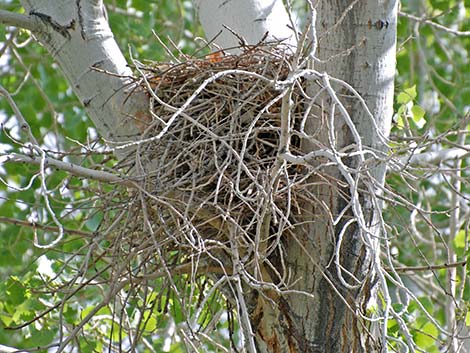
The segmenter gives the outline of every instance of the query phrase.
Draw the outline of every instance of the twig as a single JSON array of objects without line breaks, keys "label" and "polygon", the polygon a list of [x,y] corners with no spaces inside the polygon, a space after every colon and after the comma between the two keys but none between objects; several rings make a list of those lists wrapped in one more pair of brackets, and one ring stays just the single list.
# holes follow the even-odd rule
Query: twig
[{"label": "twig", "polygon": [[398,162],[400,166],[412,165],[413,166],[423,166],[427,165],[432,164],[436,165],[444,162],[454,160],[458,160],[464,158],[470,154],[470,145],[462,145],[462,146],[454,148],[440,150],[413,154],[408,156],[399,157]]},{"label": "twig", "polygon": [[[46,231],[57,232],[59,231],[59,228],[55,226],[50,226],[41,224],[34,222],[30,222],[12,218],[4,217],[0,216],[0,223],[6,223],[33,228],[37,229],[41,229]],[[74,234],[89,238],[93,236],[93,233],[83,231],[74,229],[64,228],[64,233]]]},{"label": "twig", "polygon": [[3,156],[2,158],[5,162],[26,163],[36,165],[40,165],[43,160],[44,162],[44,167],[53,167],[70,173],[75,176],[87,178],[112,184],[117,184],[129,187],[136,188],[136,183],[135,179],[128,178],[126,179],[111,173],[87,168],[71,163],[62,161],[49,157],[40,158],[35,156],[16,154],[18,153],[11,153]]},{"label": "twig", "polygon": [[416,17],[416,16],[400,11],[399,14],[401,16],[417,22],[432,26],[433,27],[440,30],[453,35],[467,37],[465,36],[470,36],[470,31],[460,31],[449,28],[437,23],[425,18]]},{"label": "twig", "polygon": [[[453,263],[446,263],[437,265],[415,266],[410,266],[394,267],[394,271],[399,272],[415,272],[422,271],[439,270],[443,269],[454,268],[466,265],[467,264],[467,260],[463,260],[465,261],[461,261]],[[386,271],[390,271],[390,268],[385,268]]]},{"label": "twig", "polygon": [[27,134],[30,141],[34,146],[39,147],[39,143],[38,142],[32,133],[30,126],[27,122],[14,100],[10,93],[2,86],[0,84],[0,95],[4,96],[15,114],[16,118],[20,124],[20,130],[25,131]]}]

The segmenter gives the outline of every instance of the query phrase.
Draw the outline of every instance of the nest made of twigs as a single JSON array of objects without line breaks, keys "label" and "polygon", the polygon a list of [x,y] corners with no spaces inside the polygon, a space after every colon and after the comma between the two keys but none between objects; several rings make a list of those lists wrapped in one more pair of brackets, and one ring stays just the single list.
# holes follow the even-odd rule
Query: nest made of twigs
[{"label": "nest made of twigs", "polygon": [[[236,55],[215,54],[201,59],[190,58],[177,64],[152,63],[138,69],[141,74],[136,80],[151,98],[151,120],[139,122],[143,132],[136,153],[128,156],[137,173],[142,176],[145,192],[129,204],[130,215],[121,234],[120,247],[132,237],[142,247],[147,242],[171,254],[178,250],[178,257],[198,255],[214,248],[221,250],[216,257],[219,261],[222,253],[229,258],[233,255],[233,246],[247,261],[261,251],[266,258],[274,252],[284,234],[296,224],[301,213],[303,199],[307,194],[306,182],[313,171],[307,167],[292,166],[279,158],[282,111],[288,86],[282,84],[292,71],[291,56],[281,50],[258,47]],[[290,85],[289,101],[290,130],[295,131],[302,122],[305,106],[305,96],[301,80]],[[301,139],[295,134],[291,134],[290,149],[294,151],[300,149]]]}]

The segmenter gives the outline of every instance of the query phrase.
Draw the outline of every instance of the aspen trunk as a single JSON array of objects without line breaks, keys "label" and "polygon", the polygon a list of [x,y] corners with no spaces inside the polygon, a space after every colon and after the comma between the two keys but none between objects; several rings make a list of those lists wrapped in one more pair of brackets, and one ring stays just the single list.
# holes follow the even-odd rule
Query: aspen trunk
[{"label": "aspen trunk", "polygon": [[[367,192],[358,195],[367,231],[360,229],[359,222],[348,222],[358,216],[348,209],[338,223],[334,223],[335,218],[350,204],[350,190],[344,186],[344,178],[336,167],[324,168],[321,178],[313,180],[315,199],[305,205],[307,210],[304,214],[305,225],[296,229],[295,235],[285,241],[287,267],[295,285],[292,289],[312,294],[287,294],[280,296],[271,296],[271,301],[259,296],[257,306],[251,317],[259,352],[302,352],[307,353],[368,352],[385,351],[378,336],[372,338],[370,324],[359,315],[366,314],[366,306],[373,295],[376,282],[374,267],[378,258],[379,244],[375,235],[379,235],[378,219],[380,207]],[[317,57],[323,61],[315,63],[315,69],[343,80],[354,88],[364,100],[371,114],[366,110],[344,85],[339,84],[334,87],[341,99],[360,137],[364,149],[376,151],[378,156],[386,149],[384,142],[390,128],[392,114],[395,64],[397,1],[354,1],[321,1],[317,8],[318,14],[316,26],[318,41]],[[369,191],[377,190],[372,184],[384,185],[385,165],[377,161],[350,158],[344,161],[350,168],[362,168],[368,163]],[[329,146],[327,120],[331,112],[328,107],[316,112],[317,117],[308,122],[309,133],[316,136],[325,146]],[[337,114],[333,125],[337,151],[348,145],[357,145],[354,135],[344,119]],[[306,153],[318,147],[306,143],[303,148]],[[335,264],[335,255],[340,257]]]},{"label": "aspen trunk", "polygon": [[133,94],[132,99],[128,99],[133,88],[128,78],[133,74],[116,42],[107,21],[105,9],[102,1],[81,1],[67,0],[58,2],[49,0],[22,0],[21,2],[29,16],[38,23],[33,33],[38,40],[51,54],[53,58],[59,65],[74,92],[82,103],[101,136],[105,137],[109,142],[114,143],[132,140],[138,133],[138,124],[137,117],[147,114],[148,108],[148,100],[144,95]]}]

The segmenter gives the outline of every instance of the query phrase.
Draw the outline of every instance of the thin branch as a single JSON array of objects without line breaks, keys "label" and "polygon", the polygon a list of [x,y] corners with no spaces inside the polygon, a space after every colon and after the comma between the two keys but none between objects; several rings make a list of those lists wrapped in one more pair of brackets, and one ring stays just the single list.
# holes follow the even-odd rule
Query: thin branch
[{"label": "thin branch", "polygon": [[[40,229],[46,231],[58,232],[59,228],[55,226],[44,225],[34,222],[25,221],[17,219],[5,217],[0,217],[0,223],[7,223],[16,225],[20,226],[24,226],[36,229]],[[74,229],[70,229],[64,228],[64,233],[74,234],[85,237],[91,237],[94,235],[91,233],[78,230]]]},{"label": "thin branch", "polygon": [[[70,173],[76,176],[82,177],[113,184],[118,184],[130,187],[136,187],[136,182],[130,179],[125,179],[111,173],[87,168],[71,163],[65,162],[49,157],[44,157],[44,163],[46,167],[53,167]],[[23,155],[15,153],[4,155],[5,162],[27,163],[40,166],[43,158],[32,156]]]},{"label": "thin branch", "polygon": [[[467,264],[467,260],[462,261],[453,263],[446,263],[437,265],[415,266],[410,266],[396,267],[393,269],[397,272],[414,272],[421,271],[438,270],[445,269],[454,268],[466,265]],[[387,272],[391,269],[386,268]]]},{"label": "thin branch", "polygon": [[22,28],[29,30],[33,32],[37,32],[40,28],[41,24],[38,20],[31,16],[21,14],[9,11],[0,10],[0,23],[8,26],[12,26]]},{"label": "thin branch", "polygon": [[403,12],[399,11],[399,15],[406,18],[420,23],[429,25],[435,28],[443,31],[450,34],[458,36],[470,36],[470,31],[460,31],[449,28],[425,18],[416,17],[416,16]]},{"label": "thin branch", "polygon": [[34,146],[38,147],[39,145],[38,141],[36,139],[32,133],[30,126],[18,107],[12,96],[4,87],[0,85],[0,96],[1,96],[5,97],[8,103],[12,109],[20,125],[21,130],[26,132],[30,141]]}]

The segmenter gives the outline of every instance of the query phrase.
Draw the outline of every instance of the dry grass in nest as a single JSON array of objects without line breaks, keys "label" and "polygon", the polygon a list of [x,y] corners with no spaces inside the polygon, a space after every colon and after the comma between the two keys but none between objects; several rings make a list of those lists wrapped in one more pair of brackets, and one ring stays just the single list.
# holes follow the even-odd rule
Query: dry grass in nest
[{"label": "dry grass in nest", "polygon": [[[265,48],[254,48],[236,56],[212,56],[202,59],[192,59],[173,65],[154,63],[139,69],[142,76],[136,79],[152,99],[152,121],[140,122],[143,133],[136,153],[129,156],[128,163],[132,163],[138,175],[142,175],[144,188],[129,204],[129,214],[116,244],[125,254],[138,247],[141,255],[145,252],[141,266],[149,264],[156,255],[168,265],[174,268],[183,263],[201,259],[202,272],[231,272],[235,263],[240,262],[253,276],[262,261],[275,272],[279,265],[270,262],[282,255],[282,239],[301,219],[303,200],[310,198],[306,183],[314,172],[313,167],[291,165],[279,158],[283,114],[287,103],[289,112],[290,150],[297,153],[301,144],[300,133],[296,134],[304,120],[306,100],[301,79],[284,84],[292,70],[292,58],[283,52]],[[284,275],[277,273],[278,281]]]}]

